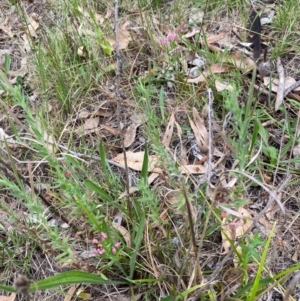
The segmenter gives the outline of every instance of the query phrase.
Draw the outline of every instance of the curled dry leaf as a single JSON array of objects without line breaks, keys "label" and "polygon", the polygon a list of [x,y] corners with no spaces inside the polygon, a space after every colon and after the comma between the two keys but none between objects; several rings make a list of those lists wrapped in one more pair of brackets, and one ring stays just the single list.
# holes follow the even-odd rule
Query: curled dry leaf
[{"label": "curled dry leaf", "polygon": [[17,145],[17,141],[9,137],[10,136],[6,134],[2,128],[0,128],[0,144],[5,141],[6,141],[9,146],[13,146]]},{"label": "curled dry leaf", "polygon": [[64,299],[64,301],[71,301],[72,297],[74,294],[76,290],[79,285],[80,284],[76,284],[72,286],[71,287],[68,291]]},{"label": "curled dry leaf", "polygon": [[[135,170],[140,171],[142,170],[144,156],[144,152],[138,152],[134,153],[130,151],[128,151],[127,153],[126,151],[127,163],[128,167]],[[151,172],[162,173],[162,169],[158,167],[157,166],[159,157],[155,155],[149,155],[149,162],[148,171]],[[111,160],[125,166],[124,161],[124,157],[123,153],[119,154],[114,158],[112,159]]]},{"label": "curled dry leaf", "polygon": [[[129,190],[129,195],[131,195],[140,190],[136,187],[130,187]],[[118,198],[118,200],[122,199],[127,196],[128,196],[128,195],[127,191],[123,192]]]},{"label": "curled dry leaf", "polygon": [[227,72],[231,70],[234,70],[236,67],[230,65],[222,64],[213,64],[204,71],[198,77],[194,78],[188,78],[187,81],[189,83],[193,83],[206,82],[206,80],[210,75],[211,73],[215,74],[219,74]]},{"label": "curled dry leaf", "polygon": [[6,26],[5,26],[2,24],[0,24],[0,30],[1,30],[7,35],[8,35],[9,38],[13,38],[14,36],[13,31],[12,33],[11,29]]},{"label": "curled dry leaf", "polygon": [[99,122],[100,118],[98,117],[94,117],[92,118],[86,119],[84,125],[84,130],[86,131],[94,129],[98,127]]},{"label": "curled dry leaf", "polygon": [[143,115],[134,115],[130,118],[132,122],[125,131],[124,136],[124,145],[126,148],[130,146],[134,141],[136,136],[136,131],[138,127],[142,124],[142,119],[146,117]]},{"label": "curled dry leaf", "polygon": [[36,30],[38,29],[40,24],[39,25],[39,20],[37,14],[33,13],[33,15],[32,13],[28,20],[29,22],[29,24],[27,28],[27,33],[31,36],[35,38],[37,38],[37,34]]},{"label": "curled dry leaf", "polygon": [[0,301],[14,301],[16,297],[16,295],[17,294],[13,293],[9,296],[0,296]]},{"label": "curled dry leaf", "polygon": [[171,115],[166,130],[164,136],[162,140],[162,144],[166,147],[169,147],[169,143],[170,144],[173,132],[174,125],[175,121],[175,115],[173,111]]},{"label": "curled dry leaf", "polygon": [[252,70],[256,64],[255,63],[252,59],[240,53],[230,53],[226,59],[227,62],[231,62],[235,66],[242,71],[246,73]]},{"label": "curled dry leaf", "polygon": [[194,133],[198,146],[201,152],[202,152],[206,153],[208,150],[208,133],[204,123],[204,121],[202,117],[201,118],[196,108],[193,108],[193,115],[194,121],[192,121],[189,117],[190,124]]},{"label": "curled dry leaf", "polygon": [[[287,76],[286,78],[285,76],[284,86],[284,90],[288,89],[291,86],[295,83],[296,83],[296,80],[294,78]],[[279,81],[277,78],[275,78],[272,80],[271,87],[272,92],[273,92],[277,93],[278,89]],[[269,88],[270,86],[270,81],[271,81],[270,77],[265,77],[263,78],[264,82],[264,85]],[[294,91],[300,91],[300,87],[298,87],[293,90]]]},{"label": "curled dry leaf", "polygon": [[275,103],[275,111],[277,111],[282,103],[283,103],[284,95],[285,78],[284,77],[284,69],[279,56],[278,56],[276,66],[277,64],[277,70],[279,77],[278,87],[276,100]]},{"label": "curled dry leaf", "polygon": [[215,86],[217,91],[219,92],[225,90],[232,91],[234,90],[232,86],[229,84],[225,84],[217,80],[215,80]]},{"label": "curled dry leaf", "polygon": [[203,174],[207,173],[208,169],[208,167],[207,166],[197,165],[182,165],[178,167],[183,174]]},{"label": "curled dry leaf", "polygon": [[[120,27],[119,32],[119,49],[122,50],[127,48],[129,44],[129,43],[132,39],[129,31],[128,30],[130,23],[131,22],[127,21]],[[112,47],[115,47],[115,36],[108,38],[108,40]]]},{"label": "curled dry leaf", "polygon": [[131,245],[131,239],[130,232],[124,227],[118,224],[112,223],[112,225],[123,237],[128,247],[132,246]]},{"label": "curled dry leaf", "polygon": [[[252,217],[249,212],[245,208],[241,207],[238,210],[238,215],[240,215],[244,216],[244,219],[237,218],[233,218],[231,221],[224,218],[222,224],[222,246],[224,250],[223,254],[227,254],[230,248],[230,244],[229,239],[233,243],[235,243],[237,239],[238,239],[251,227],[252,223]],[[241,253],[241,247],[238,246],[237,249],[238,252]]]}]

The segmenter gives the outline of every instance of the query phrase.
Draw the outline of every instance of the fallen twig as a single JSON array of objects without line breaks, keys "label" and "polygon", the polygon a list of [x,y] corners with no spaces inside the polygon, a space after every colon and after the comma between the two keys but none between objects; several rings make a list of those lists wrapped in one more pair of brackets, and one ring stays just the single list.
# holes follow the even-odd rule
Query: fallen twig
[{"label": "fallen twig", "polygon": [[285,81],[284,76],[284,69],[281,62],[280,58],[278,56],[277,61],[277,71],[279,76],[279,80],[277,93],[277,97],[275,103],[275,111],[277,111],[282,103],[283,103],[284,95],[284,85]]},{"label": "fallen twig", "polygon": [[296,82],[284,91],[283,96],[284,97],[288,96],[288,94],[289,94],[295,89],[300,86],[300,80]]}]

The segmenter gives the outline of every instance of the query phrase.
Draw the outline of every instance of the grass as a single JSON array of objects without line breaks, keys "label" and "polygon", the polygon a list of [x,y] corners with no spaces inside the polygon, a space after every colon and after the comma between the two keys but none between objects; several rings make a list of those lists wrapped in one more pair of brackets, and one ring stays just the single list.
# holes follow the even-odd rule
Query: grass
[{"label": "grass", "polygon": [[[227,1],[225,11],[218,1],[182,2],[173,6],[161,1],[140,1],[132,3],[123,1],[120,12],[120,28],[130,18],[130,43],[121,52],[123,62],[120,88],[122,97],[120,114],[117,109],[114,48],[111,43],[114,33],[113,7],[104,3],[68,1],[37,3],[36,8],[40,12],[37,37],[29,36],[31,52],[26,54],[28,73],[12,80],[11,71],[16,71],[19,58],[12,53],[6,55],[0,75],[2,127],[6,135],[1,143],[0,178],[1,199],[0,240],[2,255],[0,261],[2,290],[11,293],[18,291],[14,284],[14,273],[19,272],[33,280],[23,293],[25,300],[65,300],[67,289],[76,283],[94,301],[99,294],[146,300],[257,300],[267,293],[290,294],[291,300],[296,300],[300,290],[286,288],[300,265],[291,259],[296,251],[295,237],[299,235],[297,211],[299,207],[298,194],[299,156],[293,151],[298,144],[298,102],[288,98],[277,113],[273,111],[274,98],[268,106],[254,86],[260,81],[255,68],[246,74],[236,69],[221,73],[208,72],[207,83],[189,83],[186,76],[191,64],[186,57],[195,51],[204,59],[207,66],[230,64],[230,48],[222,52],[208,50],[207,38],[233,18],[241,27],[246,25],[248,8],[244,1]],[[299,59],[295,53],[298,29],[294,13],[298,10],[297,1],[290,1],[284,6],[275,6],[276,14],[272,24],[263,26],[263,39],[270,47],[269,56],[273,59],[281,56],[290,76],[298,77],[292,70]],[[223,160],[218,153],[209,158],[199,149],[192,124],[194,110],[204,114],[208,102],[207,87],[212,88],[214,100],[209,111],[213,119],[212,126],[205,120],[204,127],[211,136],[210,150],[224,153]],[[123,152],[122,139],[134,115],[142,116],[143,122],[138,128],[134,141],[125,151],[142,152],[142,159],[128,159],[129,169],[112,160]],[[18,1],[14,14],[25,29],[31,6]],[[204,173],[188,174],[181,170],[184,164],[206,168]],[[205,12],[203,22],[188,23],[189,11],[193,12]],[[151,161],[157,159],[158,176],[150,185]],[[215,81],[229,84],[233,90],[218,91]],[[202,35],[184,36],[194,26],[201,29]],[[268,203],[272,207],[267,217],[258,215]],[[290,173],[294,180],[280,189],[281,184]],[[161,142],[167,130],[171,136],[167,146]],[[278,190],[283,195],[272,202],[271,196]],[[256,222],[250,226],[246,216],[246,210]],[[208,161],[213,165],[220,160],[209,176]],[[168,124],[173,114],[175,120],[172,132]],[[118,117],[123,125],[122,135],[118,133]],[[188,29],[182,32],[178,28],[186,21]],[[285,207],[285,217],[278,207],[276,201]],[[11,42],[7,39],[4,44],[9,48]],[[200,140],[206,134],[202,128]],[[291,61],[285,54],[293,56]],[[284,258],[290,258],[280,265]]]}]

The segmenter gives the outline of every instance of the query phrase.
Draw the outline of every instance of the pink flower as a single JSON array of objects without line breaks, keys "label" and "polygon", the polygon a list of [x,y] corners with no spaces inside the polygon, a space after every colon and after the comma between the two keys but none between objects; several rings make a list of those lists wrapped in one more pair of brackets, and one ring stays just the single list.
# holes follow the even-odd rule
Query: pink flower
[{"label": "pink flower", "polygon": [[165,37],[163,37],[159,39],[159,42],[163,45],[168,45],[169,44],[169,40]]},{"label": "pink flower", "polygon": [[170,43],[171,42],[179,40],[179,37],[177,33],[170,33],[167,35],[167,39]]},{"label": "pink flower", "polygon": [[183,20],[181,23],[177,28],[178,32],[184,33],[182,32],[186,31],[187,27],[186,23],[184,21]]},{"label": "pink flower", "polygon": [[92,241],[93,244],[98,244],[98,241],[95,237]]},{"label": "pink flower", "polygon": [[103,242],[107,237],[107,233],[104,232],[100,232],[100,237]]},{"label": "pink flower", "polygon": [[121,246],[121,242],[116,242],[114,246],[117,248],[119,248]]},{"label": "pink flower", "polygon": [[115,254],[116,254],[117,250],[115,247],[112,247],[112,253]]},{"label": "pink flower", "polygon": [[105,250],[101,248],[99,248],[98,250],[97,248],[97,253],[101,255],[105,253]]}]

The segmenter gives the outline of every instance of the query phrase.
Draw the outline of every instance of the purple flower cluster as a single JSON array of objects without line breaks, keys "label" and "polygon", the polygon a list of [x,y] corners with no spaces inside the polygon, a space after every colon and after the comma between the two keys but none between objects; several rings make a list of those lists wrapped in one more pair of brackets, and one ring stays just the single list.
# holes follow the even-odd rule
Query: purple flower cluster
[{"label": "purple flower cluster", "polygon": [[106,253],[107,252],[111,251],[112,254],[116,254],[117,253],[117,249],[120,248],[121,244],[120,242],[116,242],[110,249],[108,245],[112,245],[107,241],[107,233],[103,232],[100,232],[98,238],[93,238],[92,242],[95,247],[95,254],[99,254],[101,255]]},{"label": "purple flower cluster", "polygon": [[173,42],[178,41],[179,39],[179,38],[178,34],[174,32],[175,33],[170,33],[165,37],[160,38],[159,41],[161,44],[166,46]]}]

